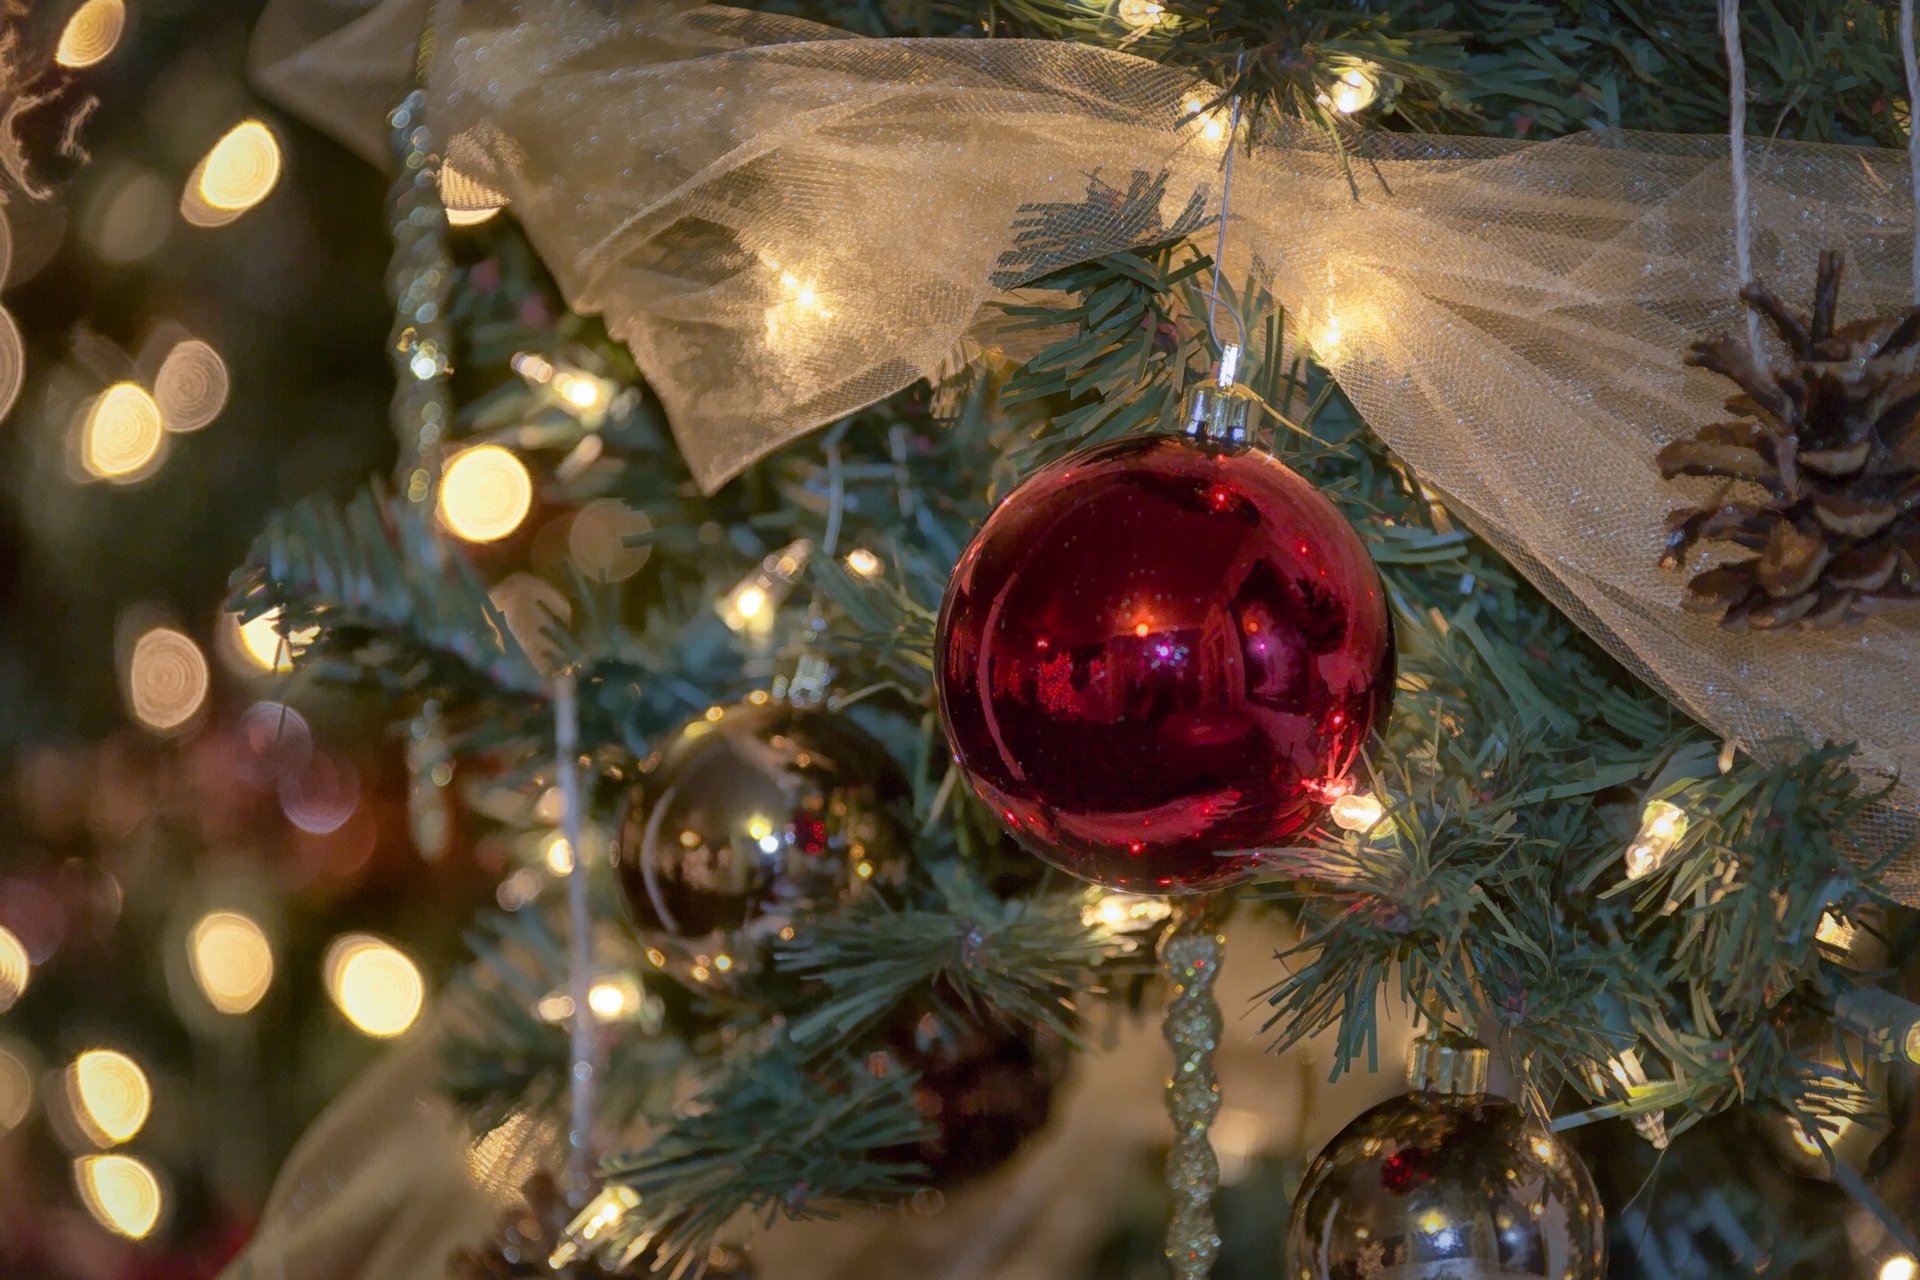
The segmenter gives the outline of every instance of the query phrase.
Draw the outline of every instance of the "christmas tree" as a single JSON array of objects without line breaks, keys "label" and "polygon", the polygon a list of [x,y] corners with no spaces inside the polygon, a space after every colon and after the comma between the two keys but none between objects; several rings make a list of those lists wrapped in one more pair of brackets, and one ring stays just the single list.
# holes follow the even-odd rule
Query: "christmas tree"
[{"label": "christmas tree", "polygon": [[[1068,1265],[1101,1275],[1912,1275],[1914,1186],[1900,1133],[1920,1011],[1900,994],[1914,884],[1908,763],[1918,378],[1910,15],[1865,2],[1660,13],[1623,3],[787,5],[606,7],[558,2],[267,12],[254,59],[265,92],[390,170],[394,467],[349,497],[311,496],[271,516],[231,581],[228,605],[305,698],[357,690],[403,741],[408,832],[427,858],[483,843],[516,860],[468,934],[430,1017],[327,1112],[290,1160],[234,1275],[1016,1274],[1024,1197],[1098,1173],[1117,1145],[1035,1149],[1074,1118],[1103,1051],[1167,1053],[1165,1186]],[[1325,1151],[1247,1140],[1234,1125],[1309,1122],[1237,1107],[1229,1045],[1248,1041],[1340,1078],[1411,1050],[1411,1092],[1330,1119]],[[815,1242],[871,1223],[904,1206],[885,1262]],[[391,963],[371,938],[326,963]],[[1154,1112],[1139,1090],[1099,1104]]]}]

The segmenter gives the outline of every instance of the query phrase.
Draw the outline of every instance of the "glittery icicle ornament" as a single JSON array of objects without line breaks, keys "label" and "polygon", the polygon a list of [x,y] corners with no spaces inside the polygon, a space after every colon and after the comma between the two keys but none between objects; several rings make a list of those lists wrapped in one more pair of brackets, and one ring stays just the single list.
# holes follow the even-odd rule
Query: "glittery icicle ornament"
[{"label": "glittery icicle ornament", "polygon": [[1182,904],[1161,947],[1161,964],[1175,990],[1164,1020],[1164,1034],[1173,1052],[1173,1064],[1165,1095],[1174,1133],[1167,1168],[1167,1181],[1174,1205],[1164,1250],[1178,1280],[1205,1280],[1210,1276],[1222,1243],[1211,1205],[1219,1184],[1219,1163],[1209,1133],[1222,1101],[1212,1059],[1223,1030],[1222,1014],[1212,990],[1224,955],[1224,936],[1219,932],[1232,900],[1225,895],[1212,895]]},{"label": "glittery icicle ornament", "polygon": [[450,425],[454,413],[450,386],[453,333],[449,315],[454,273],[449,241],[449,226],[438,185],[441,160],[437,141],[425,121],[426,94],[415,88],[390,115],[392,147],[400,170],[389,196],[389,223],[394,245],[387,283],[396,308],[389,350],[397,383],[390,411],[400,447],[398,468],[408,500],[419,506],[433,501],[435,477],[430,462]]}]

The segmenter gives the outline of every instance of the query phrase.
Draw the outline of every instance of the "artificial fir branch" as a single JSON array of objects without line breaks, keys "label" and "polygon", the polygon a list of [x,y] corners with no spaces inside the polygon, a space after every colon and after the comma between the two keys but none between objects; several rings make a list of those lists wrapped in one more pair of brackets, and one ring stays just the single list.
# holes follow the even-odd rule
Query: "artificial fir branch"
[{"label": "artificial fir branch", "polygon": [[1058,895],[1003,902],[958,869],[946,879],[940,907],[891,908],[875,895],[842,912],[819,918],[779,951],[781,968],[824,985],[829,994],[791,1025],[790,1036],[803,1047],[830,1036],[843,1038],[877,1021],[916,989],[937,989],[975,1010],[991,1010],[1021,1026],[1043,1026],[1071,1042],[1076,1024],[1075,997],[1098,997],[1097,970],[1116,950],[1113,938],[1085,921],[1079,895]]},{"label": "artificial fir branch", "polygon": [[933,1128],[914,1106],[912,1074],[897,1071],[875,1072],[861,1059],[814,1061],[776,1049],[734,1062],[640,1151],[605,1163],[608,1179],[640,1193],[643,1208],[623,1222],[602,1248],[603,1256],[651,1246],[665,1260],[702,1255],[722,1226],[738,1212],[806,1218],[833,1216],[839,1207],[895,1201],[915,1187],[924,1171],[910,1158],[896,1154],[931,1136]]}]

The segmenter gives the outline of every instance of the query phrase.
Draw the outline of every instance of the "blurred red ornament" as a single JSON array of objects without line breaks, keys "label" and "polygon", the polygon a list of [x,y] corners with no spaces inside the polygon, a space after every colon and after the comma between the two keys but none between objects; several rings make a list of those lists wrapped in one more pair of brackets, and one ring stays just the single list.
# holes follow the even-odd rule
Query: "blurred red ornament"
[{"label": "blurred red ornament", "polygon": [[942,719],[963,775],[1027,849],[1077,876],[1120,890],[1167,893],[1204,891],[1246,877],[1258,859],[1241,851],[1288,841],[1352,788],[1349,773],[1390,702],[1394,675],[1393,637],[1379,577],[1353,527],[1310,484],[1264,452],[1205,439],[1145,435],[1081,451],[1039,472],[997,508],[958,562],[942,610],[936,647]]}]

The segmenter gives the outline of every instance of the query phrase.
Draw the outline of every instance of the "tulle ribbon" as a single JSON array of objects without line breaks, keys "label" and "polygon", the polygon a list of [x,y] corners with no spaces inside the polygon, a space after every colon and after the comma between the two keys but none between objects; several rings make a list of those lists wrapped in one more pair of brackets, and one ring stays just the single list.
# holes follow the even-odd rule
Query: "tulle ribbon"
[{"label": "tulle ribbon", "polygon": [[[393,0],[368,6],[275,0],[256,45],[258,79],[272,94],[373,157],[383,152],[384,113],[413,75],[408,45],[433,16],[430,112],[445,145],[450,204],[509,203],[577,309],[602,314],[657,389],[696,477],[713,488],[771,449],[934,372],[982,316],[983,304],[1055,266],[1148,239],[1217,214],[1225,141],[1213,85],[1126,53],[1059,41],[864,39],[798,20],[709,5],[539,0]],[[1751,750],[1782,739],[1857,742],[1867,770],[1920,776],[1920,632],[1882,619],[1841,634],[1731,634],[1680,609],[1681,580],[1656,569],[1664,521],[1681,496],[1654,469],[1659,447],[1719,414],[1725,386],[1679,359],[1692,339],[1738,326],[1726,140],[1596,133],[1541,143],[1361,132],[1339,154],[1323,131],[1270,125],[1236,161],[1227,242],[1229,279],[1260,275],[1378,434],[1593,636],[1706,725]],[[1906,304],[1914,207],[1904,160],[1892,151],[1775,142],[1751,147],[1756,272],[1788,298],[1810,290],[1818,251],[1848,253],[1850,314]],[[1913,824],[1896,809],[1869,847],[1888,848]],[[1920,877],[1903,865],[1888,886],[1912,899]]]}]

